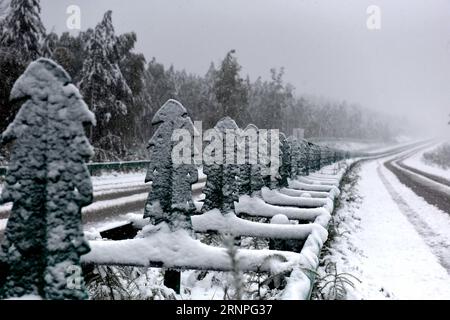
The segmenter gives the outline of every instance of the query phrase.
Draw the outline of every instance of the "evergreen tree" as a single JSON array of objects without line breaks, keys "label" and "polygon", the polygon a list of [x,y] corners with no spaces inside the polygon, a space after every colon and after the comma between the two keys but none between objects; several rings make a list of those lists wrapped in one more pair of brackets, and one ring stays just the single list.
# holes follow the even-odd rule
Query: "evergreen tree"
[{"label": "evergreen tree", "polygon": [[[259,77],[256,82],[250,85],[249,104],[249,109],[253,120],[262,128],[270,129],[271,128],[288,130],[286,114],[295,102],[293,85],[285,84],[283,80],[284,68],[279,71],[275,69],[271,69],[271,81],[263,81]],[[296,127],[298,127],[298,123],[296,121]]]},{"label": "evergreen tree", "polygon": [[236,120],[240,123],[245,123],[248,117],[248,89],[244,81],[240,76],[241,65],[240,67],[235,56],[234,57],[235,51],[231,50],[226,56],[222,62],[221,66],[215,74],[214,93],[223,113],[223,116],[228,116]]},{"label": "evergreen tree", "polygon": [[163,64],[157,62],[154,57],[148,64],[143,76],[143,90],[139,98],[143,102],[143,107],[139,123],[140,131],[143,137],[147,137],[153,135],[153,130],[152,126],[147,126],[148,122],[165,102],[176,97],[175,79],[170,77],[172,76],[169,70],[166,70]]},{"label": "evergreen tree", "polygon": [[79,82],[82,69],[83,69],[83,63],[86,58],[86,50],[84,42],[85,35],[92,32],[91,29],[76,36],[72,36],[67,32],[63,33],[56,42],[55,47],[52,53],[52,59],[61,65],[69,74],[75,82]]},{"label": "evergreen tree", "polygon": [[94,115],[89,111],[67,73],[53,61],[42,58],[31,64],[15,84],[11,93],[11,98],[25,101],[15,119],[1,137],[1,143],[14,142],[11,158],[0,203],[13,202],[13,207],[6,229],[5,238],[0,251],[0,264],[4,270],[3,277],[0,281],[0,298],[18,297],[25,295],[39,295],[45,299],[87,299],[87,294],[81,281],[78,286],[69,287],[69,278],[76,269],[80,270],[80,256],[89,252],[89,246],[84,239],[81,218],[81,208],[91,203],[93,198],[92,186],[88,170],[85,163],[93,154],[92,149],[84,133],[83,124],[88,123],[95,124]]},{"label": "evergreen tree", "polygon": [[93,32],[89,35],[87,47],[87,56],[83,66],[81,80],[79,84],[84,97],[97,118],[97,126],[91,130],[90,137],[100,152],[106,152],[111,151],[116,154],[123,155],[124,151],[124,133],[127,129],[127,125],[124,119],[129,111],[126,103],[132,102],[132,93],[124,77],[120,68],[120,62],[119,49],[112,21],[112,11],[106,12],[102,21],[98,24]]},{"label": "evergreen tree", "polygon": [[3,5],[4,17],[0,22],[0,115],[0,131],[4,130],[13,119],[17,112],[19,105],[10,103],[9,98],[11,89],[14,83],[23,72],[29,62],[41,56],[41,42],[45,35],[45,29],[40,19],[40,7],[39,0],[11,0],[10,2],[6,1]]},{"label": "evergreen tree", "polygon": [[3,27],[1,27],[4,20],[8,14],[10,9],[10,0],[1,0],[0,3],[0,33],[2,28]]},{"label": "evergreen tree", "polygon": [[126,121],[121,125],[124,127],[124,142],[128,150],[136,152],[141,148],[143,143],[148,136],[143,129],[144,125],[147,128],[148,120],[143,117],[145,110],[150,103],[150,96],[144,89],[144,85],[146,62],[144,55],[133,51],[137,40],[136,33],[130,32],[119,36],[117,42],[120,62],[119,65],[123,75],[131,91],[134,98],[128,104],[128,114],[122,118]]},{"label": "evergreen tree", "polygon": [[52,32],[46,35],[43,40],[41,48],[41,52],[43,57],[50,58],[53,56],[53,51],[54,51],[58,41],[58,36],[57,34]]},{"label": "evergreen tree", "polygon": [[11,0],[9,12],[5,19],[3,26],[3,31],[0,40],[0,45],[3,47],[7,47],[13,49],[18,53],[21,53],[17,56],[27,61],[33,60],[41,56],[41,42],[45,36],[45,28],[40,18],[40,13],[41,9],[39,0]]}]

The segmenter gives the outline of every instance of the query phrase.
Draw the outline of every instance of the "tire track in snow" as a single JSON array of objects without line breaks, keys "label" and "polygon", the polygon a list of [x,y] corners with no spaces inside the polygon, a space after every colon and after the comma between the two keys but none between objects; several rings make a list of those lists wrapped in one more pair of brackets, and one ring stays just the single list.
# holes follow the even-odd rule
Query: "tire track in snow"
[{"label": "tire track in snow", "polygon": [[426,221],[423,220],[420,216],[395,189],[382,172],[382,166],[378,165],[377,172],[383,184],[394,201],[400,210],[406,217],[431,250],[432,253],[437,257],[439,262],[446,270],[449,275],[450,273],[450,244],[439,234],[433,231]]}]

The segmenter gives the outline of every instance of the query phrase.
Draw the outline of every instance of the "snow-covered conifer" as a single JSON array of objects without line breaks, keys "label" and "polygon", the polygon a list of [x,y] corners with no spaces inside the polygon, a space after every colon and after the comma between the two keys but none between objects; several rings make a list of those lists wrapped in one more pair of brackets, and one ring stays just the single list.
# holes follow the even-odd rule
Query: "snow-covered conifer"
[{"label": "snow-covered conifer", "polygon": [[[120,130],[127,126],[115,124],[121,123],[121,118],[128,114],[127,101],[132,101],[132,93],[123,75],[119,66],[119,59],[117,39],[112,22],[112,11],[106,12],[102,21],[96,26],[94,31],[88,36],[87,51],[87,57],[84,62],[79,85],[82,93],[91,110],[93,111],[97,119],[97,126],[92,130],[91,139],[96,142],[98,147],[109,150],[115,145],[117,148],[117,142],[111,144],[111,139],[116,138],[123,139]],[[122,141],[118,141],[119,146]]]},{"label": "snow-covered conifer", "polygon": [[1,33],[0,44],[3,47],[7,47],[15,50],[19,53],[18,57],[21,57],[25,61],[33,60],[41,56],[41,42],[45,36],[45,28],[40,18],[40,13],[41,9],[39,0],[11,0],[8,12],[3,22],[3,29]]}]

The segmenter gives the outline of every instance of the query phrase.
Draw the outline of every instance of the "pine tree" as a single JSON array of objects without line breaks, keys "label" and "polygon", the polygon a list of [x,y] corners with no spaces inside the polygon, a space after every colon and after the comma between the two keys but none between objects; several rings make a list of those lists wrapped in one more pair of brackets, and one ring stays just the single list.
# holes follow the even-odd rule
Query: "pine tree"
[{"label": "pine tree", "polygon": [[248,110],[247,111],[248,103],[248,90],[243,79],[239,75],[241,68],[236,59],[234,50],[230,50],[222,62],[220,69],[215,74],[214,92],[217,100],[221,106],[224,117],[228,116],[243,123],[246,119]]},{"label": "pine tree", "polygon": [[87,53],[87,57],[83,65],[81,80],[79,84],[82,93],[86,101],[96,116],[97,120],[97,125],[91,133],[91,139],[101,151],[111,151],[116,154],[123,154],[124,150],[123,140],[126,121],[122,121],[129,111],[127,105],[132,99],[132,93],[122,73],[119,65],[120,61],[119,50],[112,21],[112,12],[108,11],[92,33],[88,35]]},{"label": "pine tree", "polygon": [[4,21],[3,30],[0,41],[0,46],[14,49],[24,61],[31,61],[41,56],[41,42],[45,36],[45,28],[40,18],[40,13],[41,9],[39,0],[11,0],[9,12]]},{"label": "pine tree", "polygon": [[2,8],[4,11],[4,18],[0,22],[0,115],[0,131],[5,130],[7,126],[13,119],[17,112],[19,106],[9,102],[9,97],[11,89],[14,83],[24,71],[28,63],[41,56],[41,41],[45,35],[45,29],[40,19],[40,10],[39,0],[13,0],[9,1],[5,1]]},{"label": "pine tree", "polygon": [[56,33],[52,32],[45,36],[42,42],[41,49],[41,55],[46,58],[52,58],[54,50],[55,50],[58,40],[58,36]]},{"label": "pine tree", "polygon": [[81,280],[73,282],[74,287],[69,286],[71,276],[74,271],[80,271],[80,256],[89,252],[89,246],[84,239],[81,218],[81,208],[91,203],[93,198],[92,186],[88,170],[85,163],[93,154],[92,149],[84,133],[83,125],[87,123],[95,124],[94,115],[89,111],[67,73],[53,61],[42,58],[28,66],[25,72],[16,82],[11,93],[11,98],[25,101],[16,117],[1,137],[1,143],[14,143],[0,203],[13,202],[13,207],[6,229],[5,238],[0,251],[0,263],[4,270],[3,277],[0,281],[0,298],[18,297],[25,295],[39,295],[45,299],[83,299],[88,297]]},{"label": "pine tree", "polygon": [[52,53],[52,59],[62,66],[69,74],[75,82],[79,82],[81,73],[83,67],[83,63],[86,57],[86,52],[84,43],[83,39],[86,33],[91,31],[87,31],[75,36],[70,35],[68,32],[63,33],[59,38]]},{"label": "pine tree", "polygon": [[4,20],[8,14],[10,9],[10,0],[1,0],[0,3],[0,34],[1,32],[1,26]]}]

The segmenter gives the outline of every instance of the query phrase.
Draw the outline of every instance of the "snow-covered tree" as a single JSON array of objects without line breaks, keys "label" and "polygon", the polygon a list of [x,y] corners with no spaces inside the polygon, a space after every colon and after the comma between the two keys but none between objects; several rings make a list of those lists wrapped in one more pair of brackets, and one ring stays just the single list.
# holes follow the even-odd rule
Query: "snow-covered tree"
[{"label": "snow-covered tree", "polygon": [[144,218],[150,218],[151,223],[155,225],[162,222],[166,222],[174,229],[180,228],[189,229],[191,225],[190,217],[195,211],[195,207],[192,200],[192,185],[198,181],[198,168],[192,163],[186,163],[182,164],[174,162],[173,155],[175,146],[180,141],[173,141],[174,131],[183,129],[189,133],[189,137],[183,137],[186,142],[190,140],[192,144],[185,147],[190,147],[191,154],[186,155],[189,159],[193,159],[193,144],[194,126],[185,109],[178,101],[172,100],[168,100],[153,117],[152,125],[160,125],[149,142],[150,162],[147,173],[146,182],[152,181],[152,189],[149,194],[145,207]]},{"label": "snow-covered tree", "polygon": [[132,93],[122,73],[119,65],[120,61],[118,42],[112,22],[112,11],[106,12],[102,21],[96,26],[94,31],[88,36],[87,51],[87,57],[83,65],[81,80],[79,84],[82,93],[89,106],[96,116],[97,120],[97,125],[91,133],[91,137],[97,147],[103,150],[113,150],[119,154],[123,151],[123,130],[126,129],[126,121],[122,121],[129,111],[126,103],[132,101]]},{"label": "snow-covered tree", "polygon": [[[234,210],[234,202],[238,200],[240,189],[240,183],[237,177],[239,177],[241,169],[240,165],[232,163],[226,163],[226,151],[224,147],[224,151],[221,155],[218,149],[213,152],[218,152],[223,158],[220,163],[209,164],[205,164],[203,169],[208,178],[203,192],[205,195],[205,200],[201,211],[206,212],[214,209],[218,209],[224,214]],[[238,130],[239,128],[234,120],[229,117],[225,117],[218,122],[214,128],[218,134],[217,133],[217,138],[221,137],[223,140],[219,143],[222,147],[226,145],[226,136],[228,130]]]},{"label": "snow-covered tree", "polygon": [[93,31],[89,28],[86,32],[82,32],[77,35],[72,35],[68,32],[64,32],[59,38],[54,46],[52,53],[52,59],[62,66],[69,74],[72,78],[74,82],[79,82],[80,75],[86,55],[85,44],[84,38]]},{"label": "snow-covered tree", "polygon": [[26,61],[33,60],[41,56],[41,42],[45,36],[45,28],[40,18],[40,13],[41,9],[39,0],[11,0],[9,11],[4,21],[0,41],[0,46],[14,49],[19,53],[18,57],[20,57]]},{"label": "snow-covered tree", "polygon": [[81,219],[81,208],[91,203],[93,196],[90,176],[85,162],[93,155],[93,151],[85,135],[83,125],[87,123],[95,124],[95,117],[88,109],[77,89],[66,72],[53,61],[42,58],[28,66],[25,72],[16,82],[11,93],[11,99],[18,99],[24,102],[16,117],[1,137],[1,143],[14,142],[10,162],[0,203],[14,202],[0,252],[0,262],[5,268],[4,278],[0,279],[0,298],[16,297],[26,295],[38,295],[46,299],[81,299],[88,298],[83,283],[79,278],[72,282],[73,272],[80,271],[80,256],[89,252],[89,247],[84,238]]},{"label": "snow-covered tree", "polygon": [[46,58],[52,58],[54,50],[55,50],[58,40],[58,36],[56,33],[52,32],[44,36],[41,46],[41,55]]},{"label": "snow-covered tree", "polygon": [[240,76],[241,65],[240,67],[235,56],[234,57],[235,51],[231,50],[224,59],[220,67],[215,74],[214,92],[217,100],[221,107],[223,112],[223,116],[228,116],[241,122],[247,117],[248,110],[248,89],[244,80]]},{"label": "snow-covered tree", "polygon": [[0,31],[1,29],[1,25],[4,20],[8,14],[10,9],[10,0],[1,0],[0,3]]},{"label": "snow-covered tree", "polygon": [[292,85],[284,83],[283,77],[284,73],[284,68],[278,71],[275,69],[270,69],[271,77],[270,81],[263,81],[260,77],[250,86],[249,99],[249,108],[252,119],[254,121],[262,128],[276,128],[285,130],[285,122],[287,109],[293,105],[295,101],[294,96],[294,89]]},{"label": "snow-covered tree", "polygon": [[0,14],[4,16],[0,18],[0,115],[0,131],[3,131],[13,119],[19,107],[9,102],[9,97],[12,86],[19,76],[22,74],[29,62],[41,56],[41,42],[45,35],[45,29],[40,19],[40,7],[39,0],[11,0],[11,1],[1,1]]}]

